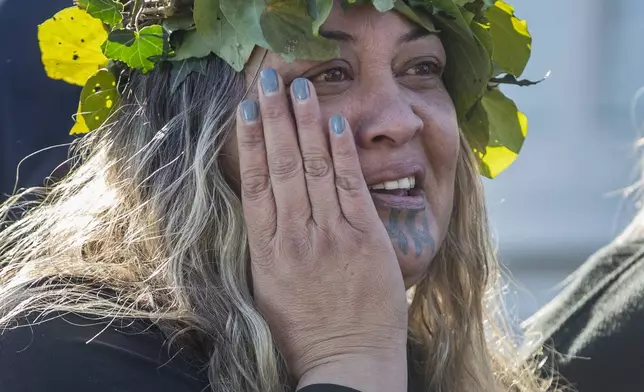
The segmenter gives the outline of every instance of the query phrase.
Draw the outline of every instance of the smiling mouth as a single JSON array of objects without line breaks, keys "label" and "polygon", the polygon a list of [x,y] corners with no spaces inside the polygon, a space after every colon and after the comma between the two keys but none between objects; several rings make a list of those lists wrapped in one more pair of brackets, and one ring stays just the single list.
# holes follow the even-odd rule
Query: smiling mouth
[{"label": "smiling mouth", "polygon": [[415,177],[405,177],[400,179],[392,181],[388,181],[370,186],[369,187],[370,192],[375,203],[388,208],[405,209],[424,209],[426,206],[426,200],[424,192],[420,187],[416,187],[416,181]]}]

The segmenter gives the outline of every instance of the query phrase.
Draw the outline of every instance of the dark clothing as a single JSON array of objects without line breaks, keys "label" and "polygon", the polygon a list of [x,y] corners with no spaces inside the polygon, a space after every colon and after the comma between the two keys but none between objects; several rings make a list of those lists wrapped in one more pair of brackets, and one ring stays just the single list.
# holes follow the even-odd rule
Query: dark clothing
[{"label": "dark clothing", "polygon": [[3,392],[60,391],[129,392],[157,392],[161,391],[184,392],[199,392],[208,384],[196,365],[191,365],[179,353],[169,351],[161,331],[154,327],[140,322],[130,324],[123,321],[110,325],[105,321],[98,322],[87,318],[69,314],[35,325],[5,331],[0,337],[0,388]]},{"label": "dark clothing", "polygon": [[[76,112],[81,88],[62,81],[48,79],[41,61],[37,35],[38,25],[54,15],[58,11],[73,4],[71,0],[0,0],[0,93],[0,201],[13,190],[18,163],[28,155],[47,147],[71,142],[73,138],[68,135],[73,124],[72,115]],[[26,159],[20,168],[18,187],[41,186],[48,175],[67,158],[68,147],[57,147]],[[63,173],[64,168],[56,172],[57,178]]]},{"label": "dark clothing", "polygon": [[[0,337],[0,388],[1,392],[72,391],[113,392],[199,392],[208,390],[208,380],[203,367],[192,361],[180,351],[170,349],[161,330],[149,323],[117,321],[111,324],[106,321],[98,321],[76,315],[68,314],[34,325],[5,331]],[[298,392],[357,392],[353,389],[332,385],[314,385],[302,389]],[[23,325],[31,325],[35,320],[31,319]]]},{"label": "dark clothing", "polygon": [[319,384],[317,385],[311,385],[301,389],[297,392],[360,392],[351,388],[330,384]]},{"label": "dark clothing", "polygon": [[[540,341],[547,346],[543,353],[554,367],[569,384],[580,392],[625,392],[644,391],[644,242],[634,242],[621,245],[611,245],[597,252],[575,273],[562,293],[528,321],[528,341],[534,332],[543,333]],[[533,349],[526,346],[524,351],[527,355]],[[553,348],[558,354],[549,353],[548,346]]]}]

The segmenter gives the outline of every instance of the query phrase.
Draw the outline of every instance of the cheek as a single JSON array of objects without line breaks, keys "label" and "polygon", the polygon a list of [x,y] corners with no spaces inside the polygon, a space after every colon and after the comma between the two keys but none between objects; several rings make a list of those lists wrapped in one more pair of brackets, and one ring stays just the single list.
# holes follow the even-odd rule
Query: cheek
[{"label": "cheek", "polygon": [[425,128],[422,136],[423,144],[432,168],[438,182],[453,182],[460,146],[460,133],[456,113],[453,105],[447,96],[447,101],[444,97],[440,99],[434,99],[431,105],[427,105],[419,108],[417,113],[421,117]]},{"label": "cheek", "polygon": [[419,107],[417,113],[423,121],[424,129],[421,137],[423,148],[431,169],[431,173],[426,184],[429,201],[433,208],[439,231],[439,238],[443,237],[449,222],[453,205],[455,179],[460,147],[460,133],[456,114],[451,100],[448,96],[441,99],[435,99],[425,106]]}]

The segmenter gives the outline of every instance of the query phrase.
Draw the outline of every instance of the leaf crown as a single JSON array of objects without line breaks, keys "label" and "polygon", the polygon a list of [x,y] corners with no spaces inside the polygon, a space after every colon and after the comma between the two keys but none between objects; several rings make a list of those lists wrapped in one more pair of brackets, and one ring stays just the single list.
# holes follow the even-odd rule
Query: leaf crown
[{"label": "leaf crown", "polygon": [[[164,61],[172,66],[171,93],[193,72],[204,73],[208,56],[217,55],[237,71],[242,71],[254,48],[258,46],[280,54],[289,62],[295,59],[328,60],[340,54],[337,44],[320,36],[319,29],[329,16],[335,0],[75,0],[75,5],[62,10],[39,26],[38,35],[44,67],[49,77],[83,86],[72,134],[84,134],[100,127],[118,106],[120,90],[117,85],[124,71],[147,73]],[[440,35],[450,64],[444,75],[444,81],[454,103],[460,126],[477,158],[481,174],[492,179],[508,167],[517,158],[527,133],[527,118],[498,88],[499,84],[531,85],[539,82],[519,80],[530,58],[532,38],[528,31],[526,22],[517,18],[512,7],[504,1],[484,0],[340,0],[344,8],[368,3],[381,12],[396,11],[425,28]]]}]

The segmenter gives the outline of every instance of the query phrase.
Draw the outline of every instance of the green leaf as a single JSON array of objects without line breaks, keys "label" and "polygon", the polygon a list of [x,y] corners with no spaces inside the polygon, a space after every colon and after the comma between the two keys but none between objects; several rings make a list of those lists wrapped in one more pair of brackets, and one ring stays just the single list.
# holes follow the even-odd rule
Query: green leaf
[{"label": "green leaf", "polygon": [[476,0],[475,3],[481,3],[482,8],[485,10],[495,5],[496,0]]},{"label": "green leaf", "polygon": [[108,36],[108,40],[125,46],[130,47],[135,43],[136,39],[136,33],[132,30],[128,30],[123,29],[119,30],[115,30],[111,32]]},{"label": "green leaf", "polygon": [[477,21],[481,22],[484,17],[485,12],[494,5],[495,0],[464,0],[466,1],[461,0],[457,0],[456,3],[463,8],[475,14],[475,17]]},{"label": "green leaf", "polygon": [[177,47],[174,52],[174,56],[169,59],[171,61],[180,61],[192,58],[201,58],[209,55],[211,52],[210,46],[206,41],[204,37],[195,30],[191,30],[187,31],[181,31],[182,37],[180,44]]},{"label": "green leaf", "polygon": [[119,95],[116,86],[116,80],[113,74],[107,69],[101,69],[91,77],[81,91],[80,102],[80,111],[89,131],[99,128],[108,118],[112,113],[117,105],[119,100]]},{"label": "green leaf", "polygon": [[273,51],[282,54],[284,58],[291,62],[294,58],[312,60],[326,60],[339,55],[339,48],[336,43],[313,34],[313,20],[308,16],[307,7],[305,1],[281,0],[269,0],[267,8],[260,17],[261,28],[265,35],[266,40]]},{"label": "green leaf", "polygon": [[[475,36],[483,46],[488,54],[488,56],[492,54],[494,50],[494,43],[490,31],[489,25],[484,24],[477,22],[475,19],[470,22],[470,27],[472,31]],[[494,71],[491,73],[494,74]]]},{"label": "green leaf", "polygon": [[468,113],[460,124],[461,130],[467,139],[470,146],[474,151],[476,153],[485,153],[489,140],[489,122],[487,114],[480,100],[473,107]]},{"label": "green leaf", "polygon": [[508,98],[498,89],[491,89],[482,98],[481,102],[487,113],[490,125],[490,139],[488,145],[493,146],[505,146],[511,151],[518,154],[523,144],[525,137],[525,133],[520,124],[517,118],[518,109],[513,101]]},{"label": "green leaf", "polygon": [[78,5],[91,15],[108,25],[113,26],[120,24],[123,20],[122,13],[124,8],[122,3],[115,0],[78,0]]},{"label": "green leaf", "polygon": [[452,97],[460,122],[464,121],[466,115],[480,98],[486,90],[488,81],[492,75],[492,63],[488,52],[483,44],[473,32],[457,5],[451,0],[409,0],[410,5],[420,10],[424,10],[432,14],[436,27],[441,31],[440,35],[447,55],[448,63],[444,76],[446,86]]},{"label": "green leaf", "polygon": [[172,63],[170,91],[173,95],[176,91],[189,75],[193,73],[197,73],[202,75],[206,75],[207,69],[208,59],[204,58],[196,59],[192,58],[181,61],[173,62]]},{"label": "green leaf", "polygon": [[108,58],[122,61],[132,68],[138,69],[144,73],[148,72],[154,68],[155,64],[154,60],[161,59],[167,52],[167,40],[162,26],[158,25],[153,25],[142,28],[139,32],[126,30],[115,30],[108,35],[108,39],[103,46],[103,51]]},{"label": "green leaf", "polygon": [[394,6],[395,0],[372,0],[373,5],[377,10],[381,12],[385,12],[390,10],[395,7]]},{"label": "green leaf", "polygon": [[220,0],[194,0],[194,9],[193,13],[195,26],[198,32],[202,34],[205,37],[213,36],[221,27],[222,12],[220,8]]},{"label": "green leaf", "polygon": [[415,11],[402,1],[397,1],[393,9],[405,16],[412,21],[423,27],[429,31],[437,33],[439,32],[435,27],[433,23],[426,13],[419,13]]},{"label": "green leaf", "polygon": [[237,31],[245,36],[256,45],[271,49],[265,38],[260,25],[260,19],[267,6],[268,1],[264,0],[244,0],[242,5],[240,0],[220,0],[220,7],[227,20],[230,22]]},{"label": "green leaf", "polygon": [[176,31],[185,30],[189,30],[194,28],[194,21],[192,15],[176,15],[164,20],[163,23],[163,27],[170,35]]},{"label": "green leaf", "polygon": [[528,126],[527,118],[523,113],[519,112],[514,102],[508,98],[499,89],[491,89],[482,98],[481,103],[487,114],[489,125],[490,139],[488,145],[484,154],[479,154],[482,174],[490,178],[494,178],[513,163],[521,149],[524,141],[527,134]]},{"label": "green leaf", "polygon": [[497,1],[493,7],[489,8],[485,16],[491,22],[490,29],[495,49],[492,57],[493,61],[501,67],[506,72],[519,77],[523,72],[530,58],[532,38],[527,28],[527,23],[515,17],[513,7],[502,1]]},{"label": "green leaf", "polygon": [[245,36],[241,34],[231,25],[223,14],[219,6],[219,1],[215,0],[195,0],[195,23],[197,31],[203,38],[210,50],[228,63],[238,72],[242,71],[254,48],[255,44]]},{"label": "green leaf", "polygon": [[333,0],[307,0],[307,12],[309,16],[313,19],[313,27],[312,31],[315,36],[319,36],[319,30],[322,25],[328,18],[330,14],[333,7]]}]

